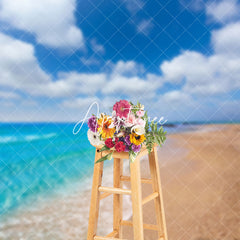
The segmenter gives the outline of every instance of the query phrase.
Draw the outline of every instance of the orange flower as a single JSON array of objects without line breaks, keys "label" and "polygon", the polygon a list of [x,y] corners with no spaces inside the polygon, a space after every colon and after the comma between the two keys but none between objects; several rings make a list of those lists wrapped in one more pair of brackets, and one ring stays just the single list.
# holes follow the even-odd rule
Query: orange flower
[{"label": "orange flower", "polygon": [[111,128],[108,127],[112,124],[112,118],[106,115],[101,114],[101,117],[98,119],[98,123],[97,121],[99,128],[98,126],[98,131],[99,131],[102,138],[102,139],[111,138],[112,138],[116,130],[115,127]]}]

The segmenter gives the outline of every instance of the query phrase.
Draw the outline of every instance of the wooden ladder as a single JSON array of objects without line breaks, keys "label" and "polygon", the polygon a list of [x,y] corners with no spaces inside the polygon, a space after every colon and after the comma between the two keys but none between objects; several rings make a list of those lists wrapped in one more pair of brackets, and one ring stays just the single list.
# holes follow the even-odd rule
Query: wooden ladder
[{"label": "wooden ladder", "polygon": [[[113,175],[113,187],[106,187],[102,186],[103,162],[95,163],[94,168],[92,190],[89,218],[88,231],[87,240],[105,240],[109,239],[114,240],[125,240],[122,235],[122,226],[132,226],[133,228],[134,240],[144,240],[144,229],[154,230],[158,232],[158,240],[167,240],[167,234],[161,187],[158,161],[156,147],[155,147],[149,155],[146,148],[143,148],[133,163],[130,163],[130,177],[122,175],[123,171],[123,159],[129,159],[128,153],[124,152],[120,153],[114,151],[113,156],[114,160]],[[113,194],[113,231],[104,237],[96,235],[100,200],[105,198],[112,194]],[[143,219],[142,206],[152,200],[154,200],[157,224],[158,225],[144,224]],[[132,200],[133,222],[122,220],[122,195],[124,194],[131,195]],[[140,173],[140,158],[148,154],[151,177],[151,179],[141,178]],[[142,200],[142,192],[141,183],[145,183],[152,184],[153,193]],[[95,162],[103,156],[109,153],[109,151],[100,152],[96,148]],[[122,186],[123,181],[131,181],[131,189],[123,189]]]}]

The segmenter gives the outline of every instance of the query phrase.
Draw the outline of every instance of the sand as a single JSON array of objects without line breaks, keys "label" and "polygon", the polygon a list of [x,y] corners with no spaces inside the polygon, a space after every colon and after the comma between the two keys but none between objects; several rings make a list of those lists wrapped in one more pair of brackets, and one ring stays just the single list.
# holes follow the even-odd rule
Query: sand
[{"label": "sand", "polygon": [[[169,240],[240,240],[240,125],[203,125],[196,131],[178,134],[169,135],[165,145],[158,150],[160,170]],[[48,240],[73,239],[86,240],[88,214],[90,202],[91,175],[86,182],[88,188],[83,192],[77,189],[55,197],[57,198],[47,197],[34,205],[21,209],[11,217],[2,226],[0,220],[0,239]],[[112,198],[109,197],[102,201],[99,224],[99,234],[111,233],[112,219]],[[144,222],[155,224],[154,204],[150,202],[144,206]],[[131,202],[129,197],[124,197],[124,219],[128,219],[131,215]],[[110,166],[105,170],[103,178],[104,184],[110,186],[112,182],[112,170]],[[142,159],[141,165],[142,177],[149,177],[149,171],[147,159]],[[156,232],[148,230],[145,234],[145,240],[157,240]],[[131,227],[124,227],[124,238],[132,240]],[[143,197],[151,193],[151,186],[143,183]],[[129,171],[128,161],[126,161],[124,170],[127,175]]]},{"label": "sand", "polygon": [[[159,150],[159,157],[160,171],[162,184],[168,234],[169,240],[240,240],[240,125],[209,125],[200,127],[199,131],[172,135],[168,136],[168,141],[164,147]],[[149,204],[145,209],[145,222],[153,222],[154,216],[154,205]],[[145,240],[157,240],[156,234],[151,231],[145,231]],[[151,191],[148,186],[143,186],[143,195]],[[125,237],[130,237],[130,229],[125,229]],[[147,176],[146,169],[143,175]]]}]

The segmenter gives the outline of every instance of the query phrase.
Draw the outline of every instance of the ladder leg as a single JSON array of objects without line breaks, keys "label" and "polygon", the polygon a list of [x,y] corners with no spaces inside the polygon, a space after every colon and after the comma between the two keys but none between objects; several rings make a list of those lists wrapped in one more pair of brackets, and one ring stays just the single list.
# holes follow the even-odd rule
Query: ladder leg
[{"label": "ladder leg", "polygon": [[[120,223],[122,219],[122,194],[114,194],[113,197],[113,231],[117,231],[117,235],[114,237],[122,238],[122,228]],[[122,174],[122,163],[123,165],[122,159],[116,158],[114,158],[113,175],[113,187],[116,188],[122,188],[122,184],[120,180],[120,178]]]},{"label": "ladder leg", "polygon": [[[98,188],[101,184],[102,180],[103,168],[103,162],[100,162],[94,165],[93,181],[92,186],[91,200],[90,207],[89,218],[88,229],[87,240],[93,240],[95,235],[96,235],[98,218],[99,210],[99,206],[100,194],[98,190]],[[100,151],[100,154],[96,149],[95,158],[95,162],[99,159],[100,159],[102,155]]]},{"label": "ladder leg", "polygon": [[143,223],[142,204],[142,196],[141,183],[140,164],[140,159],[136,157],[135,161],[130,163],[131,186],[132,196],[133,219],[133,221],[134,240],[144,240]]},{"label": "ladder leg", "polygon": [[163,202],[162,192],[160,179],[160,175],[158,162],[157,151],[155,147],[152,152],[149,155],[149,161],[151,176],[153,183],[153,191],[159,193],[159,195],[158,197],[154,199],[155,208],[156,212],[157,224],[159,227],[159,232],[158,230],[159,237],[163,237],[164,240],[168,240],[167,233],[165,217]]}]

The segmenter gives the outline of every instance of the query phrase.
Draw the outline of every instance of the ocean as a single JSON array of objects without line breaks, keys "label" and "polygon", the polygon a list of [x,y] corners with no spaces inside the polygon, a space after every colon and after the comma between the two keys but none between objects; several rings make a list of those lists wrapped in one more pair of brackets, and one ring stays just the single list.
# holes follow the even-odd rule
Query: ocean
[{"label": "ocean", "polygon": [[[39,207],[32,211],[31,216],[25,219],[25,212],[30,212],[30,207],[37,206],[38,202],[45,203],[41,205],[47,207],[49,202],[58,195],[66,194],[61,203],[54,203],[50,206],[68,204],[68,210],[62,213],[62,219],[67,218],[65,215],[69,212],[69,220],[73,217],[74,213],[70,214],[71,206],[75,202],[75,199],[80,197],[83,206],[75,207],[75,209],[80,209],[78,213],[74,212],[79,220],[84,215],[86,218],[89,202],[90,196],[81,196],[85,189],[91,190],[91,178],[93,171],[95,150],[88,141],[87,136],[88,124],[84,124],[80,132],[76,136],[72,133],[75,123],[1,123],[0,126],[0,240],[1,238],[1,229],[3,237],[7,230],[10,237],[5,239],[11,239],[15,236],[8,226],[21,226],[22,221],[28,221],[32,218],[32,224],[38,221],[35,217],[38,215],[37,210]],[[174,125],[163,128],[169,133],[191,130],[197,127],[190,125]],[[60,216],[56,216],[49,225],[53,225]],[[42,213],[41,223],[45,221],[45,214]],[[105,165],[111,165],[113,161],[107,161]],[[18,216],[17,213],[21,210],[24,213]],[[54,215],[58,211],[52,209]],[[82,225],[83,230],[88,227]],[[49,239],[62,239],[57,237]],[[43,232],[49,231],[44,228]],[[55,232],[59,231],[57,227]]]},{"label": "ocean", "polygon": [[22,205],[29,204],[29,201],[33,201],[41,195],[50,194],[65,186],[70,182],[85,178],[88,174],[92,172],[94,155],[94,149],[87,140],[87,127],[85,124],[78,135],[73,135],[72,131],[75,124],[45,123],[31,124],[27,123],[9,124],[0,124],[0,215],[7,214]]}]

